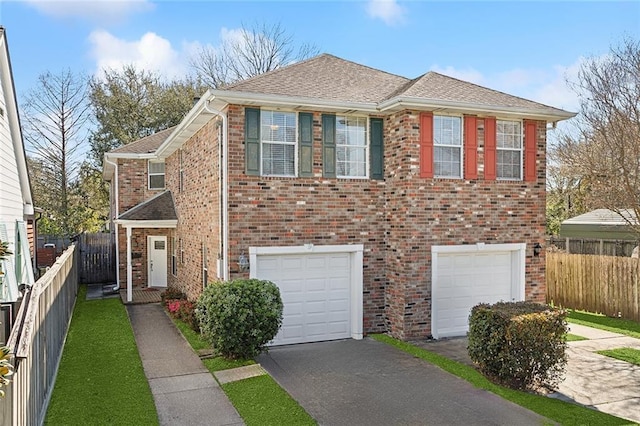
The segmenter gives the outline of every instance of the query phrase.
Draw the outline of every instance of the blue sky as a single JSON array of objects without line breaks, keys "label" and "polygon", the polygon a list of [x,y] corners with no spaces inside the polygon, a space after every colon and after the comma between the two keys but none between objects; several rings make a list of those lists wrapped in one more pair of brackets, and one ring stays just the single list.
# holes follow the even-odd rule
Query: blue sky
[{"label": "blue sky", "polygon": [[190,73],[189,58],[201,45],[218,46],[223,38],[232,36],[242,24],[279,23],[299,41],[314,44],[322,51],[393,73],[412,78],[432,70],[565,109],[577,110],[576,96],[566,87],[565,77],[574,79],[582,58],[606,54],[612,44],[618,44],[625,35],[640,40],[640,2],[540,2],[485,2],[373,0],[347,1],[179,1],[121,0],[101,1],[1,0],[0,5],[0,23],[7,31],[15,83],[19,99],[36,84],[38,75],[48,70],[54,72],[69,68],[74,71],[95,74],[103,66],[116,67],[129,62],[169,77],[177,77]]}]

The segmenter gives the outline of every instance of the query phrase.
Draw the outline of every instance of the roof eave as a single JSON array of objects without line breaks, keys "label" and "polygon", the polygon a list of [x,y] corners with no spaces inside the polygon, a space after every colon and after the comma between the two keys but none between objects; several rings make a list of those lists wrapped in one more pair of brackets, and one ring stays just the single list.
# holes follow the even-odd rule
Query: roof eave
[{"label": "roof eave", "polygon": [[185,142],[206,124],[216,114],[210,111],[207,106],[213,99],[210,89],[205,93],[185,116],[182,121],[178,124],[174,130],[158,148],[155,153],[158,158],[166,158],[172,154],[181,147],[184,142]]},{"label": "roof eave", "polygon": [[213,90],[212,93],[216,98],[229,104],[252,105],[288,108],[299,110],[299,109],[323,111],[344,112],[363,112],[374,113],[379,112],[376,102],[351,102],[303,97],[278,95],[247,92],[220,90]]},{"label": "roof eave", "polygon": [[379,104],[379,108],[381,112],[385,112],[396,111],[404,109],[420,109],[439,110],[446,109],[485,115],[492,114],[507,116],[527,117],[542,120],[549,122],[556,122],[568,119],[574,117],[576,113],[559,110],[553,113],[546,110],[504,106],[495,106],[473,103],[449,101],[434,99],[407,97],[394,97]]},{"label": "roof eave", "polygon": [[114,222],[126,228],[177,228],[177,219],[165,220],[138,220],[116,219]]}]

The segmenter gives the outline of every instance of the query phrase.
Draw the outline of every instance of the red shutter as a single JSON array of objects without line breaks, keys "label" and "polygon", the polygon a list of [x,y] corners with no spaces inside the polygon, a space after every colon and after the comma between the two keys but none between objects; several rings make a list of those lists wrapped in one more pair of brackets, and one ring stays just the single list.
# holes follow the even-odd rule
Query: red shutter
[{"label": "red shutter", "polygon": [[465,116],[464,130],[465,136],[464,146],[465,158],[465,179],[477,179],[478,175],[477,170],[477,118],[474,116]]},{"label": "red shutter", "polygon": [[496,155],[496,121],[495,117],[485,117],[484,134],[484,174],[485,180],[496,180],[496,166],[497,162]]},{"label": "red shutter", "polygon": [[524,125],[525,129],[524,136],[524,181],[536,181],[537,179],[536,165],[537,145],[537,140],[536,136],[537,130],[537,123],[534,121],[525,120]]},{"label": "red shutter", "polygon": [[433,156],[433,114],[429,112],[424,112],[420,114],[420,176],[424,178],[432,178],[434,173]]}]

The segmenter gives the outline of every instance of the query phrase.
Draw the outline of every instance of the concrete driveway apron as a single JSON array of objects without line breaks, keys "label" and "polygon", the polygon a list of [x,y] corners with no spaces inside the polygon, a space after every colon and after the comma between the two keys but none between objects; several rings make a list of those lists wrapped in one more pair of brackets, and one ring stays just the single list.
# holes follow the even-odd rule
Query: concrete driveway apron
[{"label": "concrete driveway apron", "polygon": [[260,363],[291,396],[295,399],[322,425],[540,425],[549,420],[486,391],[475,388],[470,384],[422,360],[413,357],[392,347],[365,337],[362,341],[347,340],[274,347],[257,359]]}]

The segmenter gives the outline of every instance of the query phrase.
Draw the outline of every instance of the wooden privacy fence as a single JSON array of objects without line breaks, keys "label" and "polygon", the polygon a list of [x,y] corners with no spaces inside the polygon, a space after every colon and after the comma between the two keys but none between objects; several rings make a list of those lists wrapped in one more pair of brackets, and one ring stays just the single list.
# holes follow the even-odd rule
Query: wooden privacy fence
[{"label": "wooden privacy fence", "polygon": [[77,242],[79,253],[79,266],[80,282],[85,283],[116,283],[115,241],[111,233],[83,233],[78,236]]},{"label": "wooden privacy fence", "polygon": [[567,308],[583,310],[640,321],[639,300],[640,260],[635,258],[570,254],[554,252],[546,252],[546,270],[547,302]]},{"label": "wooden privacy fence", "polygon": [[26,294],[13,327],[7,344],[13,356],[14,373],[11,383],[5,388],[6,394],[0,401],[0,425],[26,426],[43,424],[46,411],[53,387],[78,289],[77,253],[75,246],[71,246],[60,256],[54,264],[34,285]]}]

